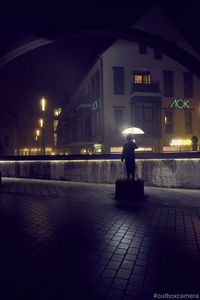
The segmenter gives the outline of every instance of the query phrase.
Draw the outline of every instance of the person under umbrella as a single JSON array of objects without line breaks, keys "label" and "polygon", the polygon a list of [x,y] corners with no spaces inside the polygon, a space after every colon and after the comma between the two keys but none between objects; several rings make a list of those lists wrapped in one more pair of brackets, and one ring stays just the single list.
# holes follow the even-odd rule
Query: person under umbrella
[{"label": "person under umbrella", "polygon": [[122,163],[125,159],[126,172],[127,174],[127,178],[130,182],[132,176],[132,180],[134,180],[135,174],[135,148],[136,150],[138,148],[137,144],[133,141],[133,134],[127,134],[127,140],[128,142],[123,145],[123,151],[121,157],[121,159]]}]

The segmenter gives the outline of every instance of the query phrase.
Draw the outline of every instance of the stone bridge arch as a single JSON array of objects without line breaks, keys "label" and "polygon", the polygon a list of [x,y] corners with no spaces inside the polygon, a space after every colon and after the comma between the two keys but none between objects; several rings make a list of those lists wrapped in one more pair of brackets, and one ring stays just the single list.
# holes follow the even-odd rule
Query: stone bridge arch
[{"label": "stone bridge arch", "polygon": [[121,39],[133,42],[142,43],[149,47],[153,48],[158,47],[161,51],[163,53],[176,61],[182,65],[195,75],[200,79],[200,61],[188,52],[183,49],[172,42],[162,38],[162,37],[155,35],[136,29],[123,30],[103,29],[73,29],[57,29],[40,33],[35,37],[31,39],[25,41],[21,41],[18,47],[13,48],[12,50],[8,52],[4,55],[0,57],[0,67],[2,67],[9,62],[22,55],[37,48],[53,43],[61,39],[66,39],[70,41],[71,39],[88,38],[102,38]]}]

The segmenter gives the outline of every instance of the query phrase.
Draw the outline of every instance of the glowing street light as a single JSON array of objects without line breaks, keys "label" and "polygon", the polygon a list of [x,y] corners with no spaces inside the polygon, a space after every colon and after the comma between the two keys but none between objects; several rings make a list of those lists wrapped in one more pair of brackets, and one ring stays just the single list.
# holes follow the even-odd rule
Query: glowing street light
[{"label": "glowing street light", "polygon": [[47,102],[45,98],[42,98],[40,102],[41,106],[42,115],[42,119],[40,119],[40,126],[42,129],[41,149],[41,152],[44,156],[45,154],[45,118],[46,104]]},{"label": "glowing street light", "polygon": [[43,98],[41,100],[41,108],[43,112],[46,110],[46,100],[47,99]]},{"label": "glowing street light", "polygon": [[40,134],[40,130],[38,129],[34,132],[36,133],[35,140],[37,142],[39,138]]},{"label": "glowing street light", "polygon": [[40,124],[40,127],[43,128],[44,122],[44,120],[42,119],[39,120]]}]

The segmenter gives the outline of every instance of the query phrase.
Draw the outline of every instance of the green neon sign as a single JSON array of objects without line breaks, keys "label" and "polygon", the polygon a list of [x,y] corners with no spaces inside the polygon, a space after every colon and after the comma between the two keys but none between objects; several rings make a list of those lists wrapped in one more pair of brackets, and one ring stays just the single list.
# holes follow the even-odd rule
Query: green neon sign
[{"label": "green neon sign", "polygon": [[98,109],[98,101],[97,100],[93,102],[92,105],[92,111],[94,111]]},{"label": "green neon sign", "polygon": [[170,108],[174,108],[173,107],[181,109],[188,108],[188,109],[190,108],[189,105],[189,100],[175,99],[174,99],[170,106]]}]

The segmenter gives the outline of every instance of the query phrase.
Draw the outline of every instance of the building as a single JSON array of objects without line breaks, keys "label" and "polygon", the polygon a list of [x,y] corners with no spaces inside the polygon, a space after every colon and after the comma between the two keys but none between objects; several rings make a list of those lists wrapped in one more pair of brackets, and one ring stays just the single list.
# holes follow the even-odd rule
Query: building
[{"label": "building", "polygon": [[[191,137],[196,136],[200,141],[200,80],[179,63],[161,52],[159,48],[150,48],[144,44],[131,42],[124,40],[118,40],[103,53],[99,57],[72,97],[67,102],[62,112],[58,126],[58,147],[62,153],[76,154],[105,153],[120,153],[125,139],[121,131],[132,126],[142,128],[145,135],[135,136],[139,146],[139,151],[167,152],[192,151]],[[154,5],[144,16],[135,23],[133,27],[162,37],[175,43],[180,47],[200,60],[200,56],[184,36],[166,15],[158,5]]]},{"label": "building", "polygon": [[57,131],[58,117],[61,111],[61,108],[57,108],[53,109],[50,106],[44,113],[40,112],[38,114],[34,113],[26,115],[23,111],[22,113],[19,130],[20,134],[19,135],[19,144],[18,149],[15,150],[15,154],[24,156],[25,155],[39,155],[43,154],[43,147],[45,147],[45,155],[53,155],[57,154],[56,148],[57,144]]},{"label": "building", "polygon": [[55,108],[53,111],[53,150],[54,148],[53,154],[57,154],[57,142],[58,138],[57,135],[58,137],[57,129],[59,116],[61,113],[61,108],[59,107],[60,108]]}]

